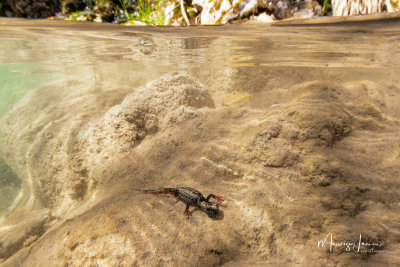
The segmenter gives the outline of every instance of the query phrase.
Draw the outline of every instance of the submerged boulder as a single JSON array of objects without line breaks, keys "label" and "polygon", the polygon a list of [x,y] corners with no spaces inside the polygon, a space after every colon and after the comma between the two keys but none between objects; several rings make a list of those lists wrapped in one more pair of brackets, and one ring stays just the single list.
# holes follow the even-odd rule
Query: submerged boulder
[{"label": "submerged boulder", "polygon": [[[99,94],[81,94],[79,87],[68,92],[57,87],[68,86],[68,84],[50,84],[29,92],[16,107],[2,118],[0,130],[0,152],[5,155],[4,159],[15,171],[32,193],[32,197],[44,207],[53,209],[55,215],[73,209],[73,204],[90,197],[99,184],[107,183],[101,178],[111,156],[130,152],[142,142],[161,131],[165,131],[189,119],[196,117],[197,108],[214,107],[213,99],[198,80],[183,72],[175,72],[161,77],[144,86],[134,89],[118,105],[111,95],[103,96]],[[101,107],[97,105],[104,97],[108,97],[108,103]],[[11,152],[18,147],[22,149],[19,153]],[[98,108],[106,109],[100,116]],[[29,152],[25,154],[27,146]]]}]

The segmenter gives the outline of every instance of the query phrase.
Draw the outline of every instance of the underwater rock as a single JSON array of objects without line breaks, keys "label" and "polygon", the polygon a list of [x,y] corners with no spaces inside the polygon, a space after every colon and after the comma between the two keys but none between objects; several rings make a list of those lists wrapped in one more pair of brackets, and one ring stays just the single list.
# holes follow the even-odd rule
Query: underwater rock
[{"label": "underwater rock", "polygon": [[234,91],[225,96],[223,103],[223,105],[228,106],[232,106],[230,105],[245,103],[250,101],[252,97],[252,95],[248,93],[244,92],[240,92]]},{"label": "underwater rock", "polygon": [[[213,99],[198,80],[183,72],[176,72],[162,77],[142,87],[135,89],[133,93],[125,96],[121,103],[108,108],[108,111],[99,117],[91,106],[96,106],[96,97],[89,100],[90,94],[82,98],[74,92],[68,98],[52,97],[54,90],[53,86],[43,87],[28,93],[20,103],[19,109],[32,109],[31,101],[49,101],[41,107],[54,112],[43,112],[40,105],[35,107],[35,111],[24,113],[24,121],[33,116],[27,127],[20,119],[12,121],[14,116],[18,116],[18,109],[4,117],[7,122],[0,130],[3,144],[1,151],[11,156],[4,158],[12,165],[26,185],[31,185],[30,189],[37,200],[45,207],[52,207],[55,214],[61,213],[63,209],[73,209],[73,203],[89,197],[96,189],[99,183],[103,183],[98,166],[107,163],[109,156],[118,153],[127,153],[148,137],[166,129],[180,124],[186,120],[196,117],[196,110],[205,107],[214,107]],[[30,136],[25,140],[30,143],[29,153],[16,154],[12,155],[5,151],[12,148],[5,146],[14,144],[13,134],[16,130],[22,136]],[[62,110],[76,107],[74,115],[70,116],[64,114]],[[30,181],[29,175],[41,178]],[[46,93],[48,98],[43,97]],[[24,145],[20,143],[16,146]]]},{"label": "underwater rock", "polygon": [[[349,240],[360,232],[370,239],[395,245],[390,249],[395,252],[398,211],[398,182],[395,178],[399,170],[400,140],[398,133],[398,89],[369,81],[355,81],[339,84],[336,80],[299,82],[294,85],[282,85],[280,80],[250,91],[232,92],[232,86],[222,86],[219,79],[205,88],[200,81],[184,72],[168,73],[140,87],[105,91],[79,82],[43,86],[30,92],[0,120],[0,151],[6,163],[28,184],[31,179],[35,205],[28,206],[20,218],[15,211],[0,228],[0,254],[5,266],[15,266],[19,263],[43,266],[61,265],[80,266],[85,265],[192,266],[230,266],[237,263],[286,266],[288,262],[298,265],[315,262],[328,266],[386,262],[395,263],[396,256],[383,259],[371,254],[368,258],[356,257],[337,247],[333,254],[326,248],[316,248],[318,241],[332,231],[338,241]],[[220,218],[214,220],[196,210],[187,221],[182,213],[183,206],[171,197],[139,194],[139,190],[174,185],[194,186],[206,194],[215,193],[224,197],[225,201],[220,207]],[[240,100],[249,104],[222,106],[224,96],[231,95],[233,102]],[[31,218],[27,225],[15,223],[24,216]],[[245,74],[243,85],[250,78]],[[214,104],[214,95],[221,96]],[[52,209],[55,219],[47,212]]]},{"label": "underwater rock", "polygon": [[[21,249],[28,246],[45,233],[47,227],[46,223],[52,219],[49,215],[49,209],[43,209],[41,210],[37,210],[29,211],[23,210],[19,212],[15,213],[11,216],[7,217],[6,221],[0,224],[0,260],[8,258]],[[1,225],[8,225],[4,229]]]},{"label": "underwater rock", "polygon": [[[179,107],[184,106],[193,108],[214,107],[214,103],[210,95],[203,89],[201,84],[195,79],[182,72],[177,72],[172,74],[164,76],[158,80],[152,82],[143,87],[137,89],[135,93],[128,95],[120,105],[115,106],[108,111],[105,115],[104,121],[98,122],[102,125],[96,126],[106,131],[99,136],[93,136],[90,138],[101,140],[101,143],[114,144],[114,148],[128,142],[132,142],[134,146],[140,143],[147,135],[156,133],[166,127],[171,126],[171,123],[176,123],[183,119],[181,116],[183,114]],[[92,142],[97,145],[98,142]]]}]

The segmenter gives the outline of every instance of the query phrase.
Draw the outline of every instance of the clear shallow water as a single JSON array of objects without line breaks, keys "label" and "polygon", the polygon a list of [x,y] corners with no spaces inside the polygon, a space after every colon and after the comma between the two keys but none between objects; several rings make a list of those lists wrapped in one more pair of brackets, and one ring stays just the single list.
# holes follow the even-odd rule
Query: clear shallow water
[{"label": "clear shallow water", "polygon": [[[397,20],[364,22],[349,24],[276,26],[266,25],[237,25],[184,28],[161,27],[139,28],[95,24],[1,19],[0,24],[0,82],[2,138],[0,149],[0,157],[3,158],[0,189],[8,192],[0,197],[0,215],[8,213],[8,206],[25,207],[29,211],[21,221],[33,226],[29,218],[39,218],[41,213],[51,211],[41,233],[16,240],[23,243],[32,236],[31,244],[39,251],[61,237],[42,234],[51,229],[61,236],[70,227],[92,233],[64,220],[74,218],[77,224],[90,224],[89,218],[118,211],[118,227],[133,218],[128,224],[143,230],[142,234],[118,228],[122,236],[133,236],[130,246],[137,255],[143,255],[138,265],[153,265],[158,262],[157,254],[168,258],[167,263],[180,265],[186,261],[179,255],[190,242],[182,236],[178,238],[183,245],[175,260],[164,246],[157,243],[157,233],[172,242],[169,237],[180,227],[203,240],[204,244],[213,244],[198,226],[214,227],[204,218],[195,226],[181,225],[178,215],[171,219],[160,203],[134,197],[133,188],[184,185],[219,191],[231,200],[225,210],[225,218],[219,222],[234,229],[243,224],[249,229],[255,228],[254,233],[243,229],[232,232],[220,225],[223,245],[218,249],[192,245],[192,250],[213,250],[218,259],[196,253],[195,260],[198,264],[215,265],[254,258],[265,263],[278,249],[290,251],[296,259],[287,254],[282,258],[303,262],[315,256],[308,250],[316,237],[341,227],[340,220],[349,222],[355,215],[330,215],[322,222],[313,222],[309,232],[302,237],[303,250],[292,247],[287,239],[297,236],[289,231],[275,237],[264,233],[300,223],[273,216],[277,205],[281,211],[291,208],[293,198],[303,207],[296,211],[310,221],[309,207],[316,207],[320,202],[329,211],[350,210],[356,214],[367,198],[374,202],[364,219],[366,228],[377,216],[380,205],[392,201],[381,196],[387,189],[396,201],[398,151],[397,142],[400,52],[400,28]],[[205,111],[193,116],[199,120],[192,124],[177,116],[171,126],[163,126],[163,112],[159,113],[158,132],[147,128],[128,148],[122,147],[119,151],[118,135],[112,132],[92,142],[91,137],[108,129],[101,123],[113,118],[112,107],[119,104],[137,88],[174,71],[182,71],[199,80],[212,97],[216,111]],[[301,142],[289,137],[266,148],[267,154],[247,154],[248,143],[254,144],[277,121],[289,121],[293,114],[301,116],[295,120],[300,130],[308,129],[304,135],[315,136],[330,145],[325,149],[303,137]],[[67,244],[67,252],[60,250],[65,262],[70,262],[69,253],[83,253],[70,257],[85,260],[84,250],[75,249],[74,244]],[[393,253],[397,244],[377,230],[370,230],[369,237],[387,242]],[[235,105],[225,106],[233,91],[248,94]],[[224,175],[210,171],[205,158],[227,168]],[[333,162],[329,173],[339,173],[337,185],[324,176],[326,162]],[[362,196],[348,203],[345,196],[338,204],[333,200],[343,193]],[[398,220],[392,213],[397,209],[387,204],[388,208],[378,215]],[[390,252],[374,257],[380,261],[390,263],[395,257]],[[146,98],[150,105],[167,106],[175,101],[173,97],[154,105],[151,98]],[[109,225],[100,217],[98,228],[107,233]],[[16,252],[6,248],[0,255],[5,260]],[[351,133],[347,139],[347,113],[351,114]],[[181,84],[179,75],[175,80],[162,80],[167,85]],[[165,228],[152,214],[157,214],[170,226]],[[350,262],[348,256],[339,255],[337,261]],[[115,246],[128,246],[117,236]],[[304,175],[313,186],[298,182]],[[329,137],[324,128],[334,129],[335,136]],[[100,259],[96,246],[91,247],[82,241]],[[268,246],[276,237],[279,241],[275,248]],[[296,177],[277,182],[273,177]],[[141,101],[136,95],[127,107]],[[24,195],[14,201],[20,187]],[[295,152],[279,151],[278,147],[286,147]],[[246,147],[245,151],[233,156],[240,149],[236,146]],[[239,215],[238,224],[228,225]],[[373,193],[365,197],[362,192],[369,190]],[[247,246],[243,255],[236,251]],[[10,219],[5,225],[18,225]],[[113,261],[112,253],[103,257]],[[386,228],[392,227],[385,221],[381,221]],[[350,186],[367,188],[358,191]],[[134,243],[137,238],[143,238],[142,242]],[[347,238],[339,229],[340,237]],[[330,116],[339,120],[329,121]],[[375,153],[380,160],[374,161]]]},{"label": "clear shallow water", "polygon": [[40,85],[51,80],[43,73],[38,72],[39,66],[35,64],[5,64],[0,66],[0,77],[2,77],[0,88],[0,99],[2,99],[0,113],[2,117],[28,90],[33,89]]},{"label": "clear shallow water", "polygon": [[[184,28],[130,28],[113,25],[86,24],[42,21],[33,22],[14,20],[2,20],[0,61],[2,65],[1,77],[7,77],[6,82],[2,84],[2,92],[6,91],[3,87],[17,86],[25,88],[31,88],[55,75],[86,75],[97,82],[109,82],[109,77],[116,86],[139,80],[149,80],[160,73],[175,70],[191,70],[212,73],[216,70],[227,69],[237,69],[252,74],[260,71],[278,72],[282,81],[290,80],[297,76],[297,70],[304,71],[304,75],[324,79],[323,75],[339,75],[346,80],[348,72],[357,68],[351,75],[368,75],[375,73],[380,76],[382,70],[388,75],[395,75],[400,63],[398,49],[397,22],[372,22],[323,26],[298,26],[242,25]],[[244,86],[248,80],[244,77],[232,77],[234,85],[239,84],[240,90],[255,90],[250,86]],[[31,84],[14,85],[7,82],[18,82]],[[26,72],[25,78],[20,78],[17,74]],[[296,72],[291,75],[290,70]]]}]

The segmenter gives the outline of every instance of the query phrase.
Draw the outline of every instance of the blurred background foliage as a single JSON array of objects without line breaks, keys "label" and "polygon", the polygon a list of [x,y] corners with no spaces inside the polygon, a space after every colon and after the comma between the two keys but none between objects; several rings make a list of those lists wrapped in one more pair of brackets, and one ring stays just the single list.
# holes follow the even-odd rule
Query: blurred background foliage
[{"label": "blurred background foliage", "polygon": [[170,1],[166,0],[0,0],[0,16],[13,17],[39,18],[54,17],[67,20],[80,21],[112,22],[119,23],[140,22],[145,25],[162,25],[164,19],[162,9]]},{"label": "blurred background foliage", "polygon": [[[166,7],[171,5],[175,7],[173,13],[178,16],[183,16],[179,10],[181,0],[0,0],[0,16],[36,18],[54,17],[60,19],[75,21],[115,22],[114,23],[133,25],[164,25]],[[331,0],[315,0],[323,7],[324,15],[331,15],[332,11]],[[189,18],[193,15],[198,15],[198,11],[193,7],[192,0],[184,0],[184,5]],[[218,6],[223,1],[217,0],[211,0],[208,2],[215,2],[214,6]],[[237,5],[246,0],[241,1],[233,0],[231,2]],[[302,0],[288,0],[295,4]]]},{"label": "blurred background foliage", "polygon": [[162,25],[164,20],[163,16],[162,7],[165,1],[159,0],[61,0],[63,9],[62,13],[66,18],[68,20],[105,22],[109,22],[145,25]]}]

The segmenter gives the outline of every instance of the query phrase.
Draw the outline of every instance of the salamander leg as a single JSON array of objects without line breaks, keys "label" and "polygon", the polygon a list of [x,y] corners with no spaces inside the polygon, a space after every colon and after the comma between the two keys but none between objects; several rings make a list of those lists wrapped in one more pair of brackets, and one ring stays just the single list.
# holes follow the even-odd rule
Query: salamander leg
[{"label": "salamander leg", "polygon": [[206,199],[208,202],[210,198],[211,198],[215,199],[218,203],[222,203],[223,202],[223,198],[218,196],[213,195],[215,194],[210,194]]},{"label": "salamander leg", "polygon": [[165,195],[169,194],[176,198],[177,198],[176,194],[172,191],[171,191],[168,189],[164,189],[161,193]]},{"label": "salamander leg", "polygon": [[189,211],[189,207],[190,207],[187,203],[184,213],[187,217],[188,219],[189,217],[190,215],[191,217],[191,212]]}]

